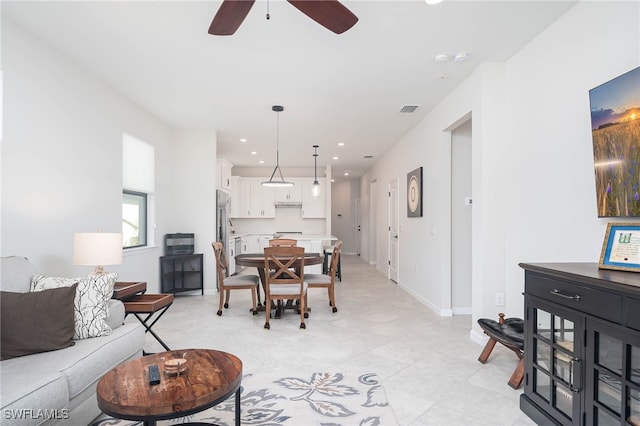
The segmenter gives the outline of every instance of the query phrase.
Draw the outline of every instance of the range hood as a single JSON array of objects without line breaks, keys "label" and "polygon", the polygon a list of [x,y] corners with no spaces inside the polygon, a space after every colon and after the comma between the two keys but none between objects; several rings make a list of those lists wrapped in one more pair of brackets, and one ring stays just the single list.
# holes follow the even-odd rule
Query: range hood
[{"label": "range hood", "polygon": [[275,202],[275,207],[278,208],[300,208],[302,207],[302,203],[301,201],[295,202],[296,201],[291,201],[283,202],[285,201]]}]

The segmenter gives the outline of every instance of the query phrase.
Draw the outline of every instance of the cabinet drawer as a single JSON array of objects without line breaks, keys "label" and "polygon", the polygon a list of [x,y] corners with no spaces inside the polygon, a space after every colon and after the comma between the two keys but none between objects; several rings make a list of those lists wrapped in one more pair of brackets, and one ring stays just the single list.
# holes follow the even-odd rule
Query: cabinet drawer
[{"label": "cabinet drawer", "polygon": [[622,297],[614,293],[574,284],[570,282],[561,280],[548,278],[531,273],[527,273],[525,283],[525,293],[583,312],[588,312],[592,315],[618,323],[622,323]]}]

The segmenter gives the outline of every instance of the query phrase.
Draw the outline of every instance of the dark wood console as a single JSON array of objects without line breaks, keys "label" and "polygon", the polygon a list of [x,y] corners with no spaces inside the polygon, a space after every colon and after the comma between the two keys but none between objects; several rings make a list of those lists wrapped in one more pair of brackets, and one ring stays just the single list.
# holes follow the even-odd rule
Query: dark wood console
[{"label": "dark wood console", "polygon": [[184,254],[182,255],[169,255],[160,257],[160,267],[161,289],[161,293],[175,293],[187,291],[200,290],[203,295],[203,254]]},{"label": "dark wood console", "polygon": [[538,424],[579,425],[640,425],[640,274],[599,269],[596,263],[547,263],[543,264],[519,264],[525,271],[525,388],[520,400],[520,408]]}]

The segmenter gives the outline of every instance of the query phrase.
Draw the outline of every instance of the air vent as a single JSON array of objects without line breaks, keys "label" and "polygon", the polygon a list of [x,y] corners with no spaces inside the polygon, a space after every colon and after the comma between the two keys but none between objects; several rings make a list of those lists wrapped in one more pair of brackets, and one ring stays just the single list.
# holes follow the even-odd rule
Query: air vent
[{"label": "air vent", "polygon": [[405,105],[401,108],[400,112],[403,113],[412,113],[421,106],[419,105]]},{"label": "air vent", "polygon": [[364,159],[371,159],[375,156],[371,155],[366,155],[365,154]]}]

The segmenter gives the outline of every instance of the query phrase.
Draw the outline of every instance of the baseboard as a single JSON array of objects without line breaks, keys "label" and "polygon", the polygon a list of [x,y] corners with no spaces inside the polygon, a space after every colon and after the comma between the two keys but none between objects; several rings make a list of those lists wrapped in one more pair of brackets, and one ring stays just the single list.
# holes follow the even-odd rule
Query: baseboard
[{"label": "baseboard", "polygon": [[454,312],[450,309],[444,309],[440,308],[428,300],[419,295],[406,286],[399,282],[398,281],[398,286],[418,300],[420,302],[426,306],[431,310],[438,315],[442,317],[452,317]]},{"label": "baseboard", "polygon": [[470,338],[471,340],[479,345],[484,346],[488,340],[488,336],[486,334],[479,332],[476,330],[472,329],[470,332]]},{"label": "baseboard", "polygon": [[456,315],[471,315],[472,313],[472,308],[470,307],[456,307],[458,308],[453,308],[453,314]]}]

